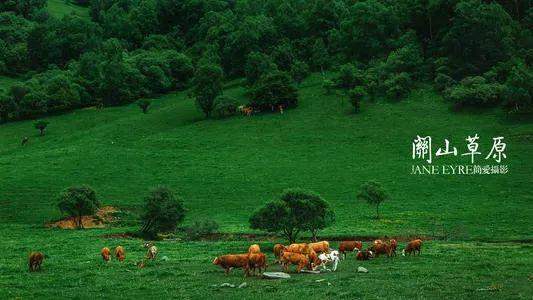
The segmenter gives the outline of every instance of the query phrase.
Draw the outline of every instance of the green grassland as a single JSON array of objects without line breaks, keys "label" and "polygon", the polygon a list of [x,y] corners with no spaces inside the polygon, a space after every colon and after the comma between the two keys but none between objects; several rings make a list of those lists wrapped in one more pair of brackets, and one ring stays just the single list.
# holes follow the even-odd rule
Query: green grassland
[{"label": "green grassland", "polygon": [[63,17],[64,15],[68,15],[73,13],[82,16],[88,16],[88,9],[84,7],[76,5],[67,1],[63,0],[48,0],[47,7],[49,13],[53,16],[59,18]]},{"label": "green grassland", "polygon": [[[531,167],[533,163],[533,121],[529,118],[518,119],[496,110],[454,113],[431,89],[420,88],[402,102],[377,101],[363,103],[361,114],[354,114],[341,94],[324,95],[319,75],[314,75],[299,86],[300,106],[284,113],[205,120],[185,92],[170,94],[154,100],[148,114],[143,114],[136,105],[98,110],[90,108],[48,118],[47,136],[39,137],[30,120],[0,125],[0,217],[1,223],[0,296],[29,298],[34,296],[90,298],[95,296],[128,297],[142,296],[196,298],[208,294],[219,298],[238,297],[271,298],[275,296],[322,296],[346,298],[443,298],[484,298],[496,296],[506,298],[531,298],[533,266],[532,245],[524,241],[533,239],[533,203]],[[168,186],[181,195],[188,210],[185,226],[196,220],[209,218],[218,222],[224,233],[254,233],[248,226],[248,218],[253,211],[289,187],[308,188],[321,194],[334,207],[337,223],[322,232],[322,236],[434,236],[444,231],[453,233],[450,241],[428,241],[420,258],[380,259],[359,264],[352,257],[341,265],[339,272],[325,275],[297,275],[287,281],[246,280],[250,286],[244,290],[215,288],[211,284],[243,282],[242,273],[237,271],[227,278],[211,262],[215,255],[245,251],[249,241],[217,241],[188,243],[176,241],[160,242],[161,254],[171,258],[168,262],[159,261],[141,270],[133,265],[142,255],[141,241],[134,239],[105,239],[101,234],[135,229],[123,228],[102,230],[66,231],[43,229],[43,223],[61,217],[55,204],[57,195],[63,188],[77,184],[89,184],[96,190],[102,203],[137,212],[150,188],[160,184]],[[465,137],[476,133],[481,137],[480,149],[486,156],[492,144],[492,137],[505,136],[509,174],[476,176],[411,176],[411,141],[417,135],[432,135],[436,147],[441,147],[447,137],[461,153],[467,151]],[[381,221],[373,219],[373,209],[355,199],[359,186],[371,178],[380,181],[391,193],[391,200],[383,205]],[[116,262],[104,266],[99,260],[99,248],[123,244],[130,255],[123,266]],[[49,255],[40,274],[26,273],[26,255],[31,250],[40,250]],[[437,158],[435,163],[467,164],[467,157]],[[225,90],[226,94],[245,99],[244,87],[235,85]],[[369,268],[369,274],[356,274],[358,264]],[[500,291],[476,291],[491,285],[496,285]],[[26,135],[30,142],[22,148],[20,141]],[[492,163],[480,156],[476,159],[482,164]],[[325,282],[314,281],[325,277]]]}]

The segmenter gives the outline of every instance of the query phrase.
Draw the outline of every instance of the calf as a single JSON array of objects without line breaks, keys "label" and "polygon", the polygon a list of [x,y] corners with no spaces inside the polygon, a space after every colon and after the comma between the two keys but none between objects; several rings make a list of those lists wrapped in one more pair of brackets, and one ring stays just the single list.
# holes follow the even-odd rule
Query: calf
[{"label": "calf", "polygon": [[125,251],[123,247],[121,246],[117,246],[115,249],[115,255],[117,259],[121,262],[123,262],[125,259]]},{"label": "calf", "polygon": [[417,239],[408,243],[402,253],[403,256],[406,256],[406,253],[410,255],[412,255],[410,254],[416,255],[417,251],[419,256],[421,252],[422,241],[421,239]]},{"label": "calf", "polygon": [[29,256],[29,271],[32,272],[39,270],[40,270],[42,262],[43,262],[44,256],[41,252],[31,252]]},{"label": "calf", "polygon": [[254,276],[255,274],[256,269],[258,269],[260,273],[268,267],[267,263],[267,259],[265,254],[258,252],[260,253],[249,253],[249,268]]},{"label": "calf", "polygon": [[342,241],[339,246],[339,252],[342,254],[344,259],[346,258],[346,252],[352,252],[357,249],[357,250],[361,250],[362,248],[362,242],[360,241]]},{"label": "calf", "polygon": [[158,248],[152,243],[145,243],[143,247],[148,249],[147,251],[146,258],[149,259],[155,259],[158,253]]},{"label": "calf", "polygon": [[309,270],[313,270],[310,266],[309,260],[306,255],[298,253],[286,251],[282,254],[281,258],[281,262],[284,269],[288,274],[289,270],[289,266],[292,264],[297,265],[297,271],[299,274],[303,268],[307,266]]},{"label": "calf", "polygon": [[101,255],[103,259],[105,262],[109,262],[109,261],[111,257],[111,252],[109,248],[107,247],[105,247],[101,249]]},{"label": "calf", "polygon": [[332,270],[336,271],[338,264],[339,260],[339,252],[335,250],[334,250],[329,253],[321,253],[318,257],[320,261],[320,264],[324,270],[327,270],[326,264],[331,264],[333,265]]},{"label": "calf", "polygon": [[259,253],[261,252],[260,247],[259,245],[255,244],[254,244],[249,247],[248,252],[250,254],[255,253]]},{"label": "calf", "polygon": [[372,251],[368,250],[363,250],[365,251],[358,251],[356,255],[356,259],[359,260],[368,260],[374,257],[374,255]]},{"label": "calf", "polygon": [[275,257],[276,258],[275,263],[279,263],[280,262],[280,258],[283,252],[284,251],[288,249],[283,245],[281,244],[275,244],[273,248],[273,252]]},{"label": "calf", "polygon": [[322,241],[320,242],[310,243],[308,244],[310,248],[314,250],[317,253],[329,253],[329,242],[327,241]]},{"label": "calf", "polygon": [[217,257],[213,260],[213,265],[218,265],[225,269],[225,273],[227,276],[232,268],[243,268],[245,276],[249,276],[249,254],[247,253],[245,254],[230,254]]}]

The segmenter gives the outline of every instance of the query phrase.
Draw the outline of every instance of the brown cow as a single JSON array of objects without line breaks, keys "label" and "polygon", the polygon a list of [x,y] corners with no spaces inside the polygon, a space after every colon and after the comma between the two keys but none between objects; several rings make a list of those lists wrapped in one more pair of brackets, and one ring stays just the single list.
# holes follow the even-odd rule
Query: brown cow
[{"label": "brown cow", "polygon": [[368,249],[371,250],[372,250],[375,255],[375,257],[379,257],[380,254],[386,254],[388,257],[390,254],[389,249],[389,245],[385,243],[375,243]]},{"label": "brown cow", "polygon": [[248,252],[250,254],[255,253],[259,253],[261,252],[260,247],[259,245],[255,244],[254,244],[249,247]]},{"label": "brown cow", "polygon": [[303,254],[308,254],[310,250],[310,248],[308,244],[304,243],[296,243],[288,246],[286,251],[291,252]]},{"label": "brown cow", "polygon": [[262,253],[250,253],[249,256],[249,268],[252,272],[254,276],[255,274],[256,269],[259,269],[259,273],[260,273],[268,267],[266,255]]},{"label": "brown cow", "polygon": [[41,252],[31,252],[29,256],[29,271],[32,272],[39,270],[40,270],[42,262],[43,262],[44,256]]},{"label": "brown cow", "polygon": [[414,254],[412,255],[416,255],[417,251],[419,256],[421,252],[422,241],[421,239],[417,239],[410,242],[406,245],[406,248],[402,251],[402,255],[405,256],[407,252],[409,255]]},{"label": "brown cow", "polygon": [[122,246],[118,246],[115,248],[115,252],[114,252],[117,259],[121,262],[123,262],[125,259],[125,251],[123,247]]},{"label": "brown cow", "polygon": [[213,260],[213,265],[218,265],[225,269],[225,273],[227,276],[232,268],[243,268],[245,276],[249,276],[249,254],[247,253],[245,254],[230,254],[217,257]]},{"label": "brown cow", "polygon": [[312,270],[312,267],[310,265],[309,260],[306,255],[298,253],[286,251],[282,254],[281,258],[281,262],[284,268],[285,272],[289,273],[289,266],[292,264],[297,265],[297,271],[299,274],[303,268],[307,266],[309,270]]},{"label": "brown cow", "polygon": [[320,242],[310,243],[308,244],[310,248],[314,250],[317,253],[329,253],[329,242],[327,241],[322,241]]},{"label": "brown cow", "polygon": [[346,258],[346,252],[352,252],[357,249],[358,250],[362,250],[362,242],[360,241],[342,241],[339,246],[339,253],[342,254],[344,259]]},{"label": "brown cow", "polygon": [[107,262],[110,260],[111,256],[111,252],[109,248],[107,247],[105,247],[101,249],[101,255],[104,261]]},{"label": "brown cow", "polygon": [[279,263],[280,262],[280,258],[283,252],[284,251],[288,249],[283,245],[281,244],[275,244],[273,248],[273,252],[275,257],[276,258],[275,263]]}]

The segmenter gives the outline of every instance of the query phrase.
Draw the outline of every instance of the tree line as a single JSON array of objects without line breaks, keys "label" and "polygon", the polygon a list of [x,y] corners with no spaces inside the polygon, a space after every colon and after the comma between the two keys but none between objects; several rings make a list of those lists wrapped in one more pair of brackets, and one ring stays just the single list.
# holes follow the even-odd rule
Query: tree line
[{"label": "tree line", "polygon": [[[21,77],[24,81],[2,92],[0,98],[0,121],[31,118],[81,107],[122,105],[147,97],[191,87],[199,108],[207,116],[216,111],[222,114],[234,105],[230,99],[221,97],[220,81],[244,76],[250,89],[250,105],[259,107],[280,104],[296,104],[292,83],[301,81],[310,72],[337,70],[340,78],[333,82],[334,87],[350,90],[351,99],[378,97],[402,99],[419,83],[431,83],[456,108],[500,105],[511,111],[530,111],[532,104],[533,74],[530,67],[533,50],[532,20],[533,16],[532,1],[478,0],[311,0],[307,1],[289,0],[78,0],[74,2],[88,7],[90,18],[73,15],[55,18],[46,13],[46,0],[8,0],[0,3],[0,75]],[[281,82],[285,85],[274,90],[284,99],[265,104],[265,95]],[[215,81],[205,80],[214,75]]]}]

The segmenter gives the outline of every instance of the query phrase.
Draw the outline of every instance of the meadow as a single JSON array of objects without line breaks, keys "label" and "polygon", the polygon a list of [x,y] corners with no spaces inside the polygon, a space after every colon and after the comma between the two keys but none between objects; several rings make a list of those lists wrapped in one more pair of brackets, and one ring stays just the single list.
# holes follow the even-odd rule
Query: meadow
[{"label": "meadow", "polygon": [[[533,163],[533,120],[529,117],[509,116],[497,108],[474,112],[453,112],[443,99],[424,85],[404,100],[397,102],[383,100],[362,103],[362,113],[354,114],[342,93],[326,95],[321,86],[322,77],[315,74],[299,85],[300,105],[283,113],[205,120],[185,91],[156,98],[146,115],[136,105],[99,109],[89,108],[46,118],[50,122],[45,137],[39,136],[31,120],[0,125],[0,223],[3,240],[0,247],[0,294],[1,298],[60,297],[88,298],[102,296],[114,298],[142,296],[196,298],[209,294],[216,298],[238,297],[269,298],[277,296],[317,298],[321,296],[347,298],[484,298],[495,295],[502,298],[531,298],[533,266],[532,247],[533,203],[531,167]],[[274,241],[233,239],[221,241],[165,241],[158,243],[162,256],[169,256],[169,261],[158,261],[142,270],[133,265],[144,253],[140,240],[131,238],[105,238],[103,234],[133,231],[136,227],[67,231],[43,228],[44,223],[61,217],[55,203],[58,193],[67,186],[87,183],[96,190],[102,203],[138,213],[147,192],[156,185],[166,185],[182,196],[188,212],[183,227],[202,219],[212,219],[220,224],[220,231],[227,234],[258,233],[249,228],[248,219],[253,211],[288,187],[302,187],[318,192],[331,204],[336,214],[336,223],[318,234],[323,237],[429,237],[421,257],[384,259],[358,263],[353,256],[341,264],[339,272],[323,275],[296,275],[288,281],[270,281],[253,278],[244,280],[240,269],[224,278],[223,270],[210,264],[216,255],[233,252],[244,252],[250,243],[258,242],[268,250]],[[446,137],[463,153],[467,151],[465,138],[476,133],[480,136],[480,149],[486,156],[492,144],[492,137],[505,136],[508,174],[460,176],[411,176],[411,144],[416,135],[432,135],[436,147],[442,147]],[[391,194],[391,199],[382,206],[382,220],[373,219],[374,209],[355,198],[361,183],[372,179],[381,182]],[[118,245],[125,245],[129,257],[123,266],[115,261],[105,266],[99,256],[99,248]],[[49,254],[40,273],[26,273],[26,256],[33,249]],[[244,101],[245,89],[237,81],[223,92]],[[438,164],[467,164],[468,157],[438,158]],[[211,286],[225,282],[238,283],[248,282],[246,289],[227,289]],[[371,270],[366,274],[355,273],[359,264]],[[29,143],[22,147],[20,143],[24,136],[29,136]],[[481,154],[477,159],[484,164]]]},{"label": "meadow", "polygon": [[63,16],[68,15],[73,13],[80,16],[88,17],[88,9],[72,3],[67,0],[48,0],[47,5],[47,11],[53,16],[58,18],[62,18]]}]

